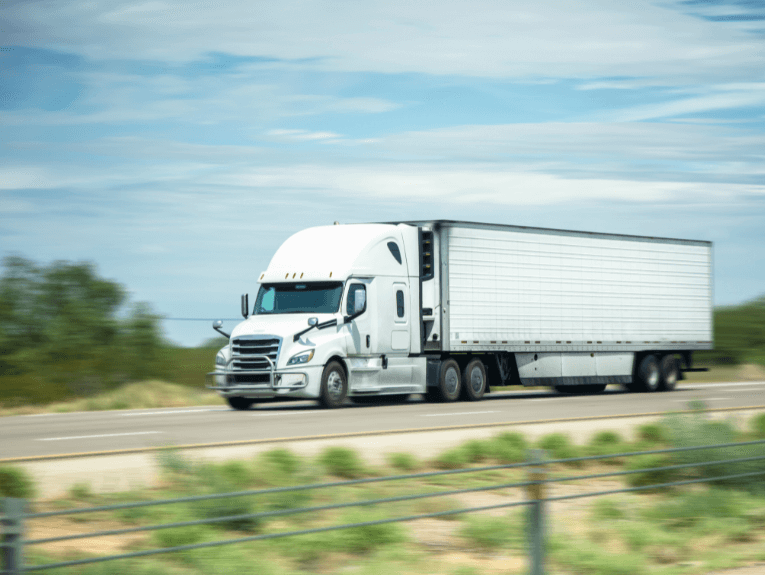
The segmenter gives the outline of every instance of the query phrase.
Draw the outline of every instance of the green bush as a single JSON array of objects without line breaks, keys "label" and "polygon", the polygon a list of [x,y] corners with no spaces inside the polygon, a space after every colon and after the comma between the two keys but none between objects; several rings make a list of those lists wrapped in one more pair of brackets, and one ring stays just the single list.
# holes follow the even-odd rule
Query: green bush
[{"label": "green bush", "polygon": [[[404,529],[399,523],[384,523],[338,530],[332,539],[332,548],[337,551],[359,554],[363,554],[387,545],[403,542],[407,539]],[[360,523],[378,520],[385,518],[380,512],[367,510],[355,509],[343,515],[338,524]]]},{"label": "green bush", "polygon": [[661,521],[669,530],[677,530],[690,528],[700,524],[708,519],[717,519],[736,518],[746,515],[746,499],[738,494],[730,492],[724,492],[717,489],[711,489],[703,492],[682,492],[647,509],[643,513],[646,518]]},{"label": "green bush", "polygon": [[[689,447],[739,442],[739,433],[732,422],[708,420],[703,413],[698,412],[690,414],[674,415],[666,420],[672,447]],[[765,445],[749,445],[735,447],[703,449],[672,453],[672,462],[693,464],[761,456],[765,455]],[[722,476],[761,472],[765,471],[765,459],[741,462],[730,462],[689,468],[682,474],[688,477],[713,478]],[[732,487],[757,491],[765,491],[765,473],[761,475],[716,480],[713,485]]]},{"label": "green bush", "polygon": [[[561,433],[553,433],[543,437],[538,441],[537,446],[546,451],[549,458],[556,459],[566,459],[579,457],[582,455],[580,449],[571,442],[568,435]],[[580,467],[584,464],[580,460],[573,462],[569,462],[568,465]]]},{"label": "green bush", "polygon": [[575,573],[585,573],[589,575],[642,575],[648,572],[645,561],[641,556],[629,553],[623,553],[616,555],[607,552],[598,544],[583,540],[574,540],[570,537],[554,536],[550,542],[550,554],[556,563],[572,568]]},{"label": "green bush", "polygon": [[647,423],[638,427],[638,440],[648,444],[658,444],[660,445],[668,443],[669,439],[669,433],[667,428],[663,425],[659,423]]},{"label": "green bush", "polygon": [[[587,455],[600,456],[621,453],[629,450],[628,445],[624,443],[623,439],[618,433],[611,431],[600,431],[591,440],[585,451]],[[600,460],[604,463],[614,464],[622,462],[619,458],[609,459]]]},{"label": "green bush", "polygon": [[524,525],[520,513],[512,518],[506,517],[467,516],[465,523],[458,532],[461,537],[473,545],[483,550],[493,550],[503,548],[517,548],[522,546],[524,541]]},{"label": "green bush", "polygon": [[344,478],[351,479],[358,478],[364,475],[365,471],[364,467],[357,453],[351,449],[339,447],[331,447],[324,450],[320,456],[319,461],[331,475]]},{"label": "green bush", "polygon": [[30,476],[25,470],[14,467],[4,466],[0,468],[0,496],[16,498],[31,499],[35,497],[36,491],[34,482]]},{"label": "green bush", "polygon": [[490,456],[502,463],[520,463],[526,461],[528,457],[528,444],[525,438],[521,433],[513,432],[505,432],[489,440],[488,445]]},{"label": "green bush", "polygon": [[659,470],[655,469],[672,465],[673,461],[669,454],[647,454],[628,458],[626,463],[625,470],[630,471],[636,471],[643,470],[643,472],[626,475],[625,479],[628,485],[632,487],[642,487],[672,482],[676,480],[680,475],[678,470]]},{"label": "green bush", "polygon": [[[195,501],[190,504],[190,508],[192,515],[199,519],[214,519],[223,517],[253,514],[259,512],[257,496],[242,496],[240,497],[227,497]],[[228,493],[242,490],[235,484],[225,475],[216,473],[216,466],[206,466],[197,476],[201,484],[203,494]],[[235,518],[209,524],[219,529],[254,532],[259,530],[263,523],[263,519],[257,518]]]},{"label": "green bush", "polygon": [[765,439],[765,412],[755,417],[751,420],[751,425],[752,431],[755,437]]},{"label": "green bush", "polygon": [[297,455],[286,449],[274,449],[261,454],[261,461],[266,464],[271,466],[284,476],[295,476],[298,472],[302,464],[301,458]]},{"label": "green bush", "polygon": [[388,455],[388,461],[391,467],[406,472],[412,472],[419,468],[419,463],[416,457],[409,453],[394,453]]},{"label": "green bush", "polygon": [[612,498],[602,498],[595,501],[592,506],[593,517],[596,519],[606,520],[611,519],[624,519],[627,514],[618,501]]}]

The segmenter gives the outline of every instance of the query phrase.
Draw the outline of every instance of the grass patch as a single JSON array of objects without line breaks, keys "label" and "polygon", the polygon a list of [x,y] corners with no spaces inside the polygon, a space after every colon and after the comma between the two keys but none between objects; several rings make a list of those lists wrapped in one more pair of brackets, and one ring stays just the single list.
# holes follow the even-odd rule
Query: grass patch
[{"label": "grass patch", "polygon": [[523,549],[525,539],[524,520],[521,513],[517,513],[510,517],[467,516],[463,525],[459,531],[460,537],[472,546],[484,551],[506,548]]},{"label": "grass patch", "polygon": [[[572,443],[568,435],[561,433],[554,433],[543,436],[537,443],[538,447],[546,451],[548,456],[552,459],[565,459],[581,457],[582,453],[580,448]],[[566,464],[576,467],[582,467],[584,462],[578,461],[570,462]]]},{"label": "grass patch", "polygon": [[550,555],[555,563],[574,569],[576,573],[585,573],[589,575],[643,575],[648,573],[648,568],[643,557],[632,553],[613,554],[603,549],[601,545],[585,540],[557,536],[552,538],[550,545]]},{"label": "grass patch", "polygon": [[365,474],[365,469],[363,464],[357,453],[351,449],[340,447],[331,447],[324,450],[319,457],[319,463],[333,476],[349,479],[353,479],[361,477]]}]

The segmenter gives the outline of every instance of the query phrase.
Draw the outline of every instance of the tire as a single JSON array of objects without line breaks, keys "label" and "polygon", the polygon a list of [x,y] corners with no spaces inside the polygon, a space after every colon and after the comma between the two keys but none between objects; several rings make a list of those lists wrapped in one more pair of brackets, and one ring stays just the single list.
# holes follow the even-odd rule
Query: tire
[{"label": "tire", "polygon": [[319,400],[320,405],[325,408],[338,408],[343,404],[346,398],[348,390],[347,378],[344,370],[341,364],[335,360],[326,365],[322,375],[321,386],[321,390]]},{"label": "tire", "polygon": [[438,386],[427,388],[426,395],[427,401],[440,402],[454,402],[459,398],[461,391],[461,375],[459,365],[452,359],[447,359],[441,363],[439,375]]},{"label": "tire", "polygon": [[661,377],[660,368],[656,356],[652,355],[645,355],[640,362],[636,374],[637,383],[635,387],[637,391],[646,392],[653,392],[658,390],[661,382]]},{"label": "tire", "polygon": [[487,375],[485,367],[482,361],[478,359],[472,359],[462,371],[462,389],[463,397],[469,401],[478,401],[482,399],[486,391],[487,385]]},{"label": "tire", "polygon": [[255,400],[242,397],[227,397],[226,400],[230,407],[236,410],[248,410],[255,402]]},{"label": "tire", "polygon": [[672,355],[665,355],[660,362],[660,382],[659,389],[662,391],[673,391],[676,387],[677,383],[680,378],[680,370],[677,359]]}]

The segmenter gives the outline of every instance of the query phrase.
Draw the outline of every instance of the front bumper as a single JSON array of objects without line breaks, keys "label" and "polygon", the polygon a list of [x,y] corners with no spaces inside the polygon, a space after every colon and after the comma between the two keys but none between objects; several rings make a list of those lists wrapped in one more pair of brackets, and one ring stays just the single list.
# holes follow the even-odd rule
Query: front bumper
[{"label": "front bumper", "polygon": [[310,379],[307,370],[303,371],[287,370],[277,371],[272,360],[266,356],[254,356],[250,359],[265,359],[270,366],[268,370],[234,370],[230,367],[235,358],[231,358],[223,368],[206,374],[206,387],[219,392],[224,397],[234,396],[257,397],[269,398],[279,395],[302,391],[307,387]]}]

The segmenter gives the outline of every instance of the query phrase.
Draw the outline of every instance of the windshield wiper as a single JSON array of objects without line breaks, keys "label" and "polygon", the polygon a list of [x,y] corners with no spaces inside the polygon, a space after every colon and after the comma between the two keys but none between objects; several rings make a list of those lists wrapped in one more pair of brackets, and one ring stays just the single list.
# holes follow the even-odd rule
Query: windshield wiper
[{"label": "windshield wiper", "polygon": [[315,324],[310,326],[306,329],[294,335],[293,342],[297,342],[300,337],[314,328],[321,329],[337,325],[337,319],[333,319],[327,321],[323,323]]}]

